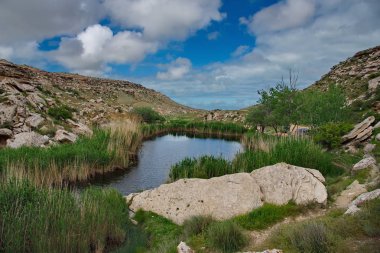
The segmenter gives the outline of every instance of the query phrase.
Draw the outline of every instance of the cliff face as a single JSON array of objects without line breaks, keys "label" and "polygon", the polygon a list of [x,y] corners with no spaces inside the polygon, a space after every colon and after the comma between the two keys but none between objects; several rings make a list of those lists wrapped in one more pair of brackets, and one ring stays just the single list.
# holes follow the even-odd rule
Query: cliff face
[{"label": "cliff face", "polygon": [[366,99],[370,96],[375,93],[380,81],[380,45],[357,53],[352,57],[332,67],[330,72],[323,76],[320,80],[313,84],[310,88],[314,88],[326,90],[330,84],[336,84],[344,90],[349,100],[352,101],[359,99]]}]

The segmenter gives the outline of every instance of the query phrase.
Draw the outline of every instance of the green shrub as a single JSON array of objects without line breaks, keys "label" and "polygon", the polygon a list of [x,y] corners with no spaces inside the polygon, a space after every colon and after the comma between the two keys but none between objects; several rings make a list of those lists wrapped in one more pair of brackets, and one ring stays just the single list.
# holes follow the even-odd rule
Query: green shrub
[{"label": "green shrub", "polygon": [[223,222],[219,222],[211,224],[208,228],[206,234],[206,238],[211,247],[215,249],[219,250],[223,252],[235,252],[239,250],[246,245],[247,239],[244,234],[242,230],[236,223],[229,221],[225,221]]},{"label": "green shrub", "polygon": [[264,204],[264,206],[254,210],[247,214],[235,217],[234,221],[242,227],[248,230],[264,229],[276,223],[281,221],[287,217],[292,216],[299,214],[302,210],[302,208],[298,206],[293,203],[288,203],[288,204],[280,206],[275,205],[271,204]]},{"label": "green shrub", "polygon": [[132,112],[136,114],[141,117],[142,120],[146,123],[151,123],[160,122],[164,121],[164,119],[160,114],[149,107],[136,107],[138,108],[134,108]]},{"label": "green shrub", "polygon": [[376,199],[376,200],[371,201],[366,204],[363,211],[358,214],[360,222],[362,226],[364,231],[368,236],[372,237],[376,237],[380,236],[380,218],[379,220],[380,214],[380,199]]},{"label": "green shrub", "polygon": [[48,110],[48,114],[56,120],[62,120],[71,119],[73,115],[72,114],[74,110],[70,107],[66,105],[59,105],[61,106],[50,107]]},{"label": "green shrub", "polygon": [[316,142],[328,148],[328,149],[332,149],[339,148],[341,145],[341,141],[342,141],[341,137],[350,131],[353,127],[351,124],[345,123],[328,123],[316,129],[313,137],[315,142]]},{"label": "green shrub", "polygon": [[183,226],[184,234],[187,238],[188,237],[199,234],[205,231],[209,225],[213,222],[213,220],[211,216],[194,216],[184,222]]}]

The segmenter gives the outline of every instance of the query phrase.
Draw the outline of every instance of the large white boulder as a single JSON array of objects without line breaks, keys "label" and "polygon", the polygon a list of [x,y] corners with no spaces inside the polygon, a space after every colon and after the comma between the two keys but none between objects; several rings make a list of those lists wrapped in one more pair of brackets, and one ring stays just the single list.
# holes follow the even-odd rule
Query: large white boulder
[{"label": "large white boulder", "polygon": [[13,148],[18,148],[22,146],[32,146],[39,147],[43,146],[49,142],[49,138],[50,137],[41,135],[35,132],[21,132],[23,133],[16,134],[13,139],[8,139],[7,142],[7,146]]},{"label": "large white boulder", "polygon": [[140,209],[151,211],[170,219],[176,223],[181,224],[187,219],[193,216],[202,215],[210,215],[214,218],[220,220],[228,219],[238,215],[247,213],[261,206],[265,203],[271,203],[280,205],[293,201],[298,204],[316,203],[325,204],[327,199],[327,192],[325,186],[323,185],[324,179],[320,172],[315,170],[294,166],[283,163],[274,165],[255,170],[251,173],[240,173],[222,176],[209,179],[182,179],[169,184],[164,184],[159,187],[154,189],[128,195],[126,198],[130,208],[133,211]]}]

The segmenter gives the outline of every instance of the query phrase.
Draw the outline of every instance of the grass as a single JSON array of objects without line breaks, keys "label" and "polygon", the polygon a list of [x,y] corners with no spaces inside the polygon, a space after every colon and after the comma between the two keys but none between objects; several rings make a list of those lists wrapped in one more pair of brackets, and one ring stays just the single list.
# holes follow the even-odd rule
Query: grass
[{"label": "grass", "polygon": [[279,205],[270,204],[266,203],[261,207],[252,211],[248,214],[237,216],[233,220],[242,227],[248,230],[259,230],[267,228],[285,219],[286,217],[298,215],[303,211],[303,207],[295,205],[294,203],[289,203],[285,205],[277,206]]},{"label": "grass", "polygon": [[343,174],[344,170],[341,166],[337,166],[334,162],[334,155],[325,151],[320,146],[314,143],[311,139],[290,137],[286,138],[270,137],[263,137],[268,140],[261,139],[263,144],[254,144],[252,140],[249,145],[250,149],[237,155],[233,161],[231,162],[219,157],[204,156],[197,159],[191,158],[187,158],[172,166],[169,177],[172,182],[181,178],[189,178],[193,177],[202,178],[208,178],[241,172],[250,172],[256,169],[282,162],[294,165],[319,170],[325,176],[335,177]]},{"label": "grass", "polygon": [[131,157],[136,151],[141,141],[142,137],[137,124],[132,123],[130,124],[115,124],[104,130],[95,130],[93,137],[82,137],[73,144],[65,144],[54,146],[48,148],[28,147],[23,147],[16,149],[5,148],[0,150],[0,168],[2,178],[9,178],[28,179],[39,185],[61,185],[68,182],[84,181],[98,173],[101,174],[112,170],[118,167],[123,168],[127,167],[131,161]]},{"label": "grass", "polygon": [[149,250],[152,252],[176,252],[176,247],[179,243],[180,240],[179,237],[181,235],[182,231],[181,227],[175,224],[169,220],[152,212],[147,212],[140,210],[136,212],[136,214],[134,218],[148,235],[149,239]]},{"label": "grass", "polygon": [[242,125],[233,123],[213,121],[209,122],[196,121],[183,119],[173,119],[164,123],[156,124],[144,125],[142,129],[143,135],[148,138],[154,136],[158,134],[162,134],[172,132],[200,133],[205,134],[215,135],[220,137],[223,136],[234,136],[239,137],[243,135],[248,130]]},{"label": "grass", "polygon": [[[366,239],[376,238],[380,236],[380,224],[379,220],[380,214],[380,199],[368,202],[362,209],[362,211],[354,215],[344,215],[335,211],[321,218],[290,224],[283,225],[269,237],[267,241],[260,248],[271,248],[273,247],[280,248],[286,252],[308,252],[312,253],[347,252],[355,252],[353,246],[359,246],[350,244],[356,240],[362,241]],[[371,249],[378,249],[378,245]],[[377,252],[369,250],[365,252]]]},{"label": "grass", "polygon": [[225,221],[223,222],[219,222],[211,224],[208,228],[206,232],[207,243],[213,248],[218,250],[222,252],[236,252],[247,244],[247,239],[242,230],[237,224],[231,221]]},{"label": "grass", "polygon": [[81,193],[74,193],[67,190],[59,190],[36,187],[27,182],[18,182],[11,180],[0,185],[0,252],[96,252],[100,252],[119,245],[127,238],[126,226],[128,226],[128,210],[125,202],[121,195],[114,190],[90,188]]}]

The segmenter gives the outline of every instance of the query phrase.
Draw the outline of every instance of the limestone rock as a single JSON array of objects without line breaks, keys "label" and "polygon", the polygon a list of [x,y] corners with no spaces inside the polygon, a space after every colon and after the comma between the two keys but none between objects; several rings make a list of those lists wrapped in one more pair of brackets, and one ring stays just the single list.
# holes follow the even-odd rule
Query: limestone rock
[{"label": "limestone rock", "polygon": [[11,122],[14,120],[16,113],[17,106],[12,104],[8,104],[2,103],[4,104],[0,104],[0,124],[5,124],[3,123]]},{"label": "limestone rock", "polygon": [[306,204],[311,202],[316,203],[325,204],[327,197],[326,187],[323,184],[324,178],[320,172],[316,170],[303,168],[282,163],[278,164],[264,167],[253,171],[251,175],[259,185],[263,195],[263,201],[269,203],[280,205],[286,204],[291,200],[298,204]]},{"label": "limestone rock", "polygon": [[336,207],[341,208],[347,208],[349,205],[353,200],[356,197],[363,193],[367,192],[367,190],[365,186],[361,184],[356,180],[343,191],[341,193],[337,198],[335,202]]},{"label": "limestone rock", "polygon": [[78,137],[76,134],[69,132],[65,130],[60,129],[58,130],[57,130],[55,135],[54,140],[61,143],[72,143],[76,141]]},{"label": "limestone rock", "polygon": [[368,85],[368,89],[371,91],[375,91],[379,85],[380,83],[380,76],[375,78],[374,78],[370,80],[369,79]]},{"label": "limestone rock", "polygon": [[376,166],[376,161],[373,157],[369,156],[364,158],[354,165],[352,169],[353,172],[368,168],[374,168],[372,167]]},{"label": "limestone rock", "polygon": [[11,138],[12,134],[13,134],[11,130],[6,128],[2,128],[1,130],[0,128],[0,147],[1,147],[5,146],[8,139]]},{"label": "limestone rock", "polygon": [[31,116],[28,117],[25,121],[25,123],[31,127],[36,128],[41,125],[44,121],[45,120],[41,115],[36,113],[32,113]]},{"label": "limestone rock", "polygon": [[371,124],[375,121],[375,117],[374,116],[370,116],[360,123],[355,126],[354,129],[347,134],[342,137],[342,142],[360,142],[365,140],[369,138],[372,134],[372,129]]},{"label": "limestone rock", "polygon": [[69,122],[72,127],[72,130],[75,134],[89,136],[89,137],[93,135],[93,131],[86,125],[82,123],[78,122],[74,122],[74,121],[70,119],[66,120]]},{"label": "limestone rock", "polygon": [[365,150],[363,151],[367,154],[370,153],[375,149],[376,145],[374,144],[369,143],[365,145],[363,150]]},{"label": "limestone rock", "polygon": [[181,241],[179,245],[177,247],[177,252],[180,253],[194,253],[194,252],[186,243]]},{"label": "limestone rock", "polygon": [[359,208],[362,204],[366,202],[380,197],[380,189],[376,189],[376,190],[362,194],[353,201],[350,205],[345,214],[353,214],[361,210]]},{"label": "limestone rock", "polygon": [[7,146],[13,148],[18,148],[22,146],[32,146],[39,147],[44,145],[48,143],[49,142],[49,138],[47,136],[43,136],[35,132],[21,132],[23,133],[16,134],[13,139],[8,139],[7,142]]},{"label": "limestone rock", "polygon": [[209,179],[182,179],[169,184],[164,184],[154,189],[128,195],[126,199],[132,212],[141,209],[152,211],[169,219],[180,225],[187,219],[193,216],[202,215],[210,215],[214,218],[220,220],[228,219],[235,216],[249,212],[263,205],[264,202],[276,204],[284,204],[292,200],[299,204],[305,204],[311,202],[323,204],[327,201],[327,191],[323,184],[324,178],[318,171],[290,165],[282,163],[255,170],[251,173],[240,173],[222,176]]}]

